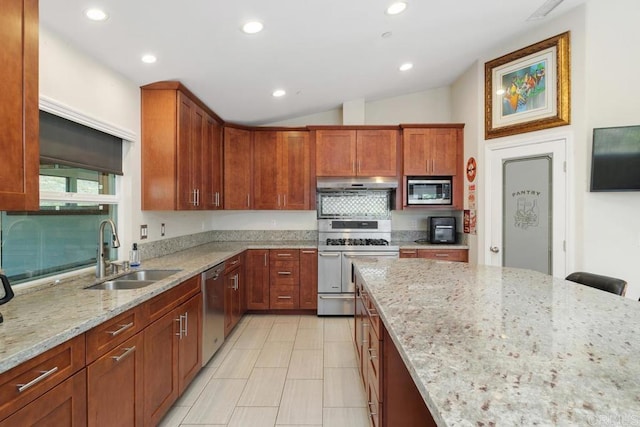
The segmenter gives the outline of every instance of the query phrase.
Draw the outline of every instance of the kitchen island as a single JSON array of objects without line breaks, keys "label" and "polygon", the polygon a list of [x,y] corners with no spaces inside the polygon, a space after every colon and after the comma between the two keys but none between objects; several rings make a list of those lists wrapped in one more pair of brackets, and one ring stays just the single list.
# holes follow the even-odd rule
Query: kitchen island
[{"label": "kitchen island", "polygon": [[640,337],[636,327],[640,322],[640,304],[636,301],[528,270],[483,266],[418,259],[400,259],[375,262],[356,262],[357,275],[434,420],[439,426],[542,425],[640,425]]}]

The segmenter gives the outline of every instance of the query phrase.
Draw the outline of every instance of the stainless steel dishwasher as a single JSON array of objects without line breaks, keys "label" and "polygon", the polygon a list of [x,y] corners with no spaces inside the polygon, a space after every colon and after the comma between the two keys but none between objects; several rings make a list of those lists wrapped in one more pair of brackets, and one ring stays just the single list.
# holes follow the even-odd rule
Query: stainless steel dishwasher
[{"label": "stainless steel dishwasher", "polygon": [[203,298],[203,315],[202,338],[202,365],[205,366],[222,344],[224,340],[224,277],[225,263],[221,263],[203,272],[201,277]]}]

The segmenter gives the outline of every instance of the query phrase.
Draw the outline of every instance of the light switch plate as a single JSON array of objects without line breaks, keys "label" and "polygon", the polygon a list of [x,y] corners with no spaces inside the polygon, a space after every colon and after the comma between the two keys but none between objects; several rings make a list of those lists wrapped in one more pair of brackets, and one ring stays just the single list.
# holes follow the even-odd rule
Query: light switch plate
[{"label": "light switch plate", "polygon": [[148,236],[148,227],[146,224],[140,226],[140,239],[146,239]]}]

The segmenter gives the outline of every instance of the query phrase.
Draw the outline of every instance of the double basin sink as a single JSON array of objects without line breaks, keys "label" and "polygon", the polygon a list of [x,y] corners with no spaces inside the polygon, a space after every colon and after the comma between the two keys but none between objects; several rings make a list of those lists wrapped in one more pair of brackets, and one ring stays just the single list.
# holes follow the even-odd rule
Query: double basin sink
[{"label": "double basin sink", "polygon": [[140,270],[131,272],[110,280],[87,287],[86,289],[101,290],[130,290],[142,288],[164,279],[182,270],[149,270]]}]

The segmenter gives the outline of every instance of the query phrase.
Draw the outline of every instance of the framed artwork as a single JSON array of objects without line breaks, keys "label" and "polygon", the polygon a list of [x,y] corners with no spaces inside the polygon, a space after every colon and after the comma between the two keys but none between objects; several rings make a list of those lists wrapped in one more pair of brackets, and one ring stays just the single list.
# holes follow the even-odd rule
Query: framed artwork
[{"label": "framed artwork", "polygon": [[566,32],[550,38],[485,63],[485,139],[495,138],[570,124],[570,33]]}]

